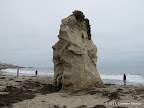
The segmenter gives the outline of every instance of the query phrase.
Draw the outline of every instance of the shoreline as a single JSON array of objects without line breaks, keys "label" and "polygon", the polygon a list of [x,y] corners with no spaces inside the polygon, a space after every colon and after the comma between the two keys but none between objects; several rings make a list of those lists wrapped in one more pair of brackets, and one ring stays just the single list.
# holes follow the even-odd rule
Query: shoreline
[{"label": "shoreline", "polygon": [[[123,83],[124,85],[123,80],[107,79],[102,79],[103,83],[106,84],[110,84],[123,85]],[[0,75],[9,76],[17,76],[17,73],[15,72],[16,73],[4,72],[0,70]],[[135,82],[131,82],[127,81],[127,85],[141,86],[144,86],[144,84],[142,83]],[[20,73],[19,76],[21,76],[26,77],[24,76],[31,77],[35,77],[35,74],[28,74]],[[47,74],[43,75],[45,74],[40,74],[39,72],[38,76],[41,77],[52,77],[55,75],[49,75]]]},{"label": "shoreline", "polygon": [[[3,106],[8,107],[8,106],[16,108],[23,107],[29,108],[33,107],[42,108],[40,107],[60,108],[93,108],[96,106],[100,105],[107,108],[117,108],[119,105],[119,108],[121,107],[130,108],[140,108],[144,107],[143,102],[144,104],[144,86],[139,86],[129,85],[123,86],[125,85],[105,84],[105,87],[101,88],[96,88],[93,90],[86,91],[75,93],[67,93],[63,91],[62,90],[61,92],[59,88],[54,88],[52,85],[53,81],[53,77],[45,77],[37,76],[39,77],[27,76],[6,76],[0,75],[0,101],[1,99],[0,105]],[[119,103],[125,103],[123,102],[128,103],[134,102],[137,103],[141,103],[141,105],[122,105],[118,104]],[[6,98],[9,97],[13,97],[13,99],[11,98]],[[118,105],[110,105],[113,104],[117,104]],[[99,107],[95,107],[96,108],[101,108]]]}]

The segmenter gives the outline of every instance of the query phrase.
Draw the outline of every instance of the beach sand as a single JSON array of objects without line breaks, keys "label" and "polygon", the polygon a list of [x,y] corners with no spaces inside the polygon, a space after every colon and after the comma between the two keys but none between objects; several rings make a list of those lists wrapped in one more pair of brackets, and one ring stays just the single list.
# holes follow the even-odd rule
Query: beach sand
[{"label": "beach sand", "polygon": [[63,91],[62,90],[61,92],[59,88],[54,88],[52,84],[53,78],[51,77],[43,77],[37,76],[39,77],[29,76],[18,76],[20,77],[14,76],[6,76],[0,75],[0,108],[4,108],[2,107],[9,108],[60,108],[144,108],[144,86],[123,85],[119,85],[107,84],[102,88],[96,88],[93,90],[79,92],[71,93],[67,93]]}]

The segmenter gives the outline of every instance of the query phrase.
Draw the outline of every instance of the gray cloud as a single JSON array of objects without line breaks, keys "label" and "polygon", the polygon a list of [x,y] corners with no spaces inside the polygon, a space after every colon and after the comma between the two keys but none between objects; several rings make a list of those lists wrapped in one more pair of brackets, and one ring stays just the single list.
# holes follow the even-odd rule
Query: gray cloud
[{"label": "gray cloud", "polygon": [[52,54],[53,52],[52,47],[58,40],[57,34],[58,36],[61,20],[71,14],[72,10],[79,10],[83,11],[86,17],[90,19],[90,23],[92,28],[92,38],[94,42],[98,48],[98,66],[102,67],[105,66],[135,66],[144,65],[144,36],[143,38],[144,32],[144,17],[143,13],[144,7],[143,8],[144,2],[143,0],[107,0],[70,0],[72,1],[64,0],[25,0],[21,1],[17,0],[1,0],[0,3],[0,56],[0,61],[24,66],[39,66],[43,67],[48,66],[52,66]]}]

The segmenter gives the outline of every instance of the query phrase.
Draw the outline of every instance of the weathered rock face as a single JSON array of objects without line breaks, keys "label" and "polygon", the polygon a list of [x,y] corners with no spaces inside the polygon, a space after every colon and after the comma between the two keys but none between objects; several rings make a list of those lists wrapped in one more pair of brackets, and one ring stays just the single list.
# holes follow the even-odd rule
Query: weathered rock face
[{"label": "weathered rock face", "polygon": [[71,91],[87,89],[91,89],[96,86],[99,87],[103,86],[103,84],[100,77],[98,72],[97,71],[96,63],[97,61],[97,55],[96,57],[97,50],[96,46],[93,43],[93,41],[88,39],[87,29],[84,21],[82,22],[77,21],[75,17],[74,16],[70,16],[62,20],[62,23],[60,27],[60,31],[58,37],[59,37],[59,41],[53,46],[53,52],[54,72],[54,85],[57,86],[61,86],[62,84],[62,89],[64,90]]}]

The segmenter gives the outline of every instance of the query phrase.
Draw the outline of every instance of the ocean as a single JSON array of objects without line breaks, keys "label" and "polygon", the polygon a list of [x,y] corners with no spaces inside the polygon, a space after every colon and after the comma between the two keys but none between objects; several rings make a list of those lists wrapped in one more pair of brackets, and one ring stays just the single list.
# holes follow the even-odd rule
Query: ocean
[{"label": "ocean", "polygon": [[[123,73],[125,73],[127,77],[127,85],[144,85],[144,67],[106,67],[108,68],[104,67],[98,67],[98,71],[102,80],[104,84],[114,84],[123,85]],[[52,67],[46,67],[44,68],[21,68],[19,74],[21,76],[34,76],[35,74],[35,70],[38,70],[38,76],[53,76],[54,74],[54,68]],[[11,75],[16,76],[17,74],[17,69],[12,69],[8,68],[10,69],[3,69],[0,71],[5,72],[4,75]]]}]

